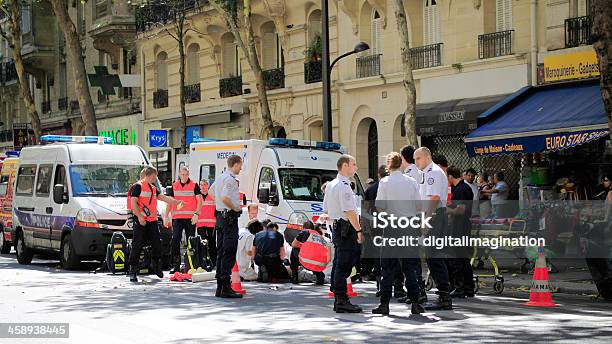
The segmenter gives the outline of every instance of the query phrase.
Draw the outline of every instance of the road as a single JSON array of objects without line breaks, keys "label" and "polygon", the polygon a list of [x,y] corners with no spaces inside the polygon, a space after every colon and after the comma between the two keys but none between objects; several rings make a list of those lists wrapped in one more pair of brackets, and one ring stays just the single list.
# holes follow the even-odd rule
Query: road
[{"label": "road", "polygon": [[0,322],[69,322],[70,339],[0,339],[0,343],[186,343],[285,342],[358,342],[379,343],[436,342],[440,343],[471,342],[521,343],[525,342],[612,343],[612,304],[586,297],[558,294],[553,297],[562,306],[551,309],[526,307],[522,305],[529,296],[525,292],[506,291],[501,295],[486,294],[487,290],[473,299],[456,301],[454,310],[412,316],[407,306],[397,303],[392,304],[391,316],[372,315],[369,311],[376,306],[375,284],[368,282],[354,285],[359,296],[352,300],[366,309],[364,314],[334,314],[331,299],[326,297],[327,289],[309,284],[296,286],[253,283],[242,284],[249,293],[241,301],[214,298],[214,283],[177,283],[151,276],[140,277],[140,284],[130,284],[126,276],[113,276],[106,273],[93,274],[86,270],[73,272],[60,270],[56,261],[35,260],[31,266],[20,266],[12,255],[0,255]]}]

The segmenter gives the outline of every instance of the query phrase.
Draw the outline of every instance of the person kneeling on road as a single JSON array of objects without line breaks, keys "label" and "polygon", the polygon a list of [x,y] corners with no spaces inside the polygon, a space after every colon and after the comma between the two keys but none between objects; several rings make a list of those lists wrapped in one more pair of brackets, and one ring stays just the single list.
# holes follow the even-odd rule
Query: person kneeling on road
[{"label": "person kneeling on road", "polygon": [[253,243],[255,235],[263,230],[263,226],[261,222],[256,219],[252,219],[248,223],[245,228],[240,228],[239,231],[238,245],[236,259],[240,276],[243,280],[252,281],[257,280],[258,276],[253,267]]},{"label": "person kneeling on road", "polygon": [[137,220],[134,222],[132,246],[129,259],[130,268],[129,275],[131,282],[137,282],[137,276],[140,254],[146,242],[152,246],[152,267],[158,277],[163,279],[163,274],[161,266],[161,259],[162,251],[158,221],[158,216],[157,201],[163,201],[174,206],[182,206],[182,202],[162,194],[155,184],[157,177],[157,170],[153,167],[144,167],[144,178],[130,187],[130,201],[133,214]]},{"label": "person kneeling on road", "polygon": [[287,270],[283,264],[285,257],[284,238],[278,231],[278,224],[271,222],[267,224],[266,229],[255,236],[253,250],[255,262],[259,267],[260,280],[263,282],[285,282],[289,280],[289,275]]},{"label": "person kneeling on road", "polygon": [[[325,278],[323,271],[328,264],[330,255],[329,250],[322,235],[322,231],[320,225],[315,225],[310,221],[306,221],[303,226],[304,230],[300,231],[292,243],[293,248],[290,255],[290,259],[292,274],[292,283],[299,284],[298,271],[300,265],[313,272],[316,278],[316,285],[323,285]],[[301,250],[306,245],[304,252]]]}]

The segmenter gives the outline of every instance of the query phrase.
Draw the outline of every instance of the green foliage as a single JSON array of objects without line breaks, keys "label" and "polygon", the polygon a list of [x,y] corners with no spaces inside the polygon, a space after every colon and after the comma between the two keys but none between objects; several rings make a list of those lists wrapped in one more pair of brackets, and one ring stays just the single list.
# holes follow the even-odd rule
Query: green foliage
[{"label": "green foliage", "polygon": [[310,43],[309,47],[306,49],[304,53],[307,61],[317,61],[321,58],[322,54],[322,38],[320,33],[316,33],[311,42]]}]

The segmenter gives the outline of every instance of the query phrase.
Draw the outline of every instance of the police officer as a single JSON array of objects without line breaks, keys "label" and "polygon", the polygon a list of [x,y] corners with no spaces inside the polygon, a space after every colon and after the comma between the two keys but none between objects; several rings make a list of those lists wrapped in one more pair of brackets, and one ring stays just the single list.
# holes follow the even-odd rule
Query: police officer
[{"label": "police officer", "polygon": [[[387,155],[387,168],[390,174],[380,180],[376,201],[376,207],[394,215],[404,217],[412,217],[416,215],[420,200],[419,187],[415,179],[401,172],[402,160],[400,154],[395,151]],[[411,310],[412,314],[419,314],[425,311],[418,301],[420,292],[416,274],[418,248],[411,248],[407,247],[404,251],[405,257],[381,257],[382,277],[381,282],[380,305],[371,313],[389,315],[389,302],[391,298],[395,277],[399,271],[403,270],[405,276],[408,296],[412,303]]]},{"label": "police officer", "polygon": [[338,313],[362,313],[361,307],[351,304],[347,294],[346,280],[350,275],[354,263],[360,254],[357,244],[361,242],[361,230],[355,201],[349,178],[353,177],[357,170],[356,159],[349,155],[343,155],[337,160],[338,176],[327,184],[324,199],[324,212],[332,223],[332,239],[335,249],[332,271],[332,285],[331,290],[335,295],[334,311]]},{"label": "police officer", "polygon": [[130,266],[129,275],[131,282],[137,282],[137,275],[140,253],[146,242],[152,246],[152,266],[156,274],[159,278],[163,278],[163,274],[161,266],[161,259],[162,251],[158,221],[157,200],[163,201],[171,205],[179,206],[183,203],[168,196],[162,194],[155,184],[157,177],[157,170],[153,167],[144,167],[144,178],[130,187],[130,199],[132,211],[135,218],[133,232],[132,248],[130,254],[129,262]]},{"label": "police officer", "polygon": [[179,209],[175,207],[172,208],[172,232],[171,251],[173,268],[171,274],[180,270],[181,261],[180,252],[180,246],[183,230],[187,238],[195,236],[195,224],[197,223],[200,210],[202,206],[202,199],[199,185],[189,178],[189,169],[184,166],[180,168],[179,179],[172,184],[172,190],[167,194],[183,202],[184,206]]},{"label": "police officer", "polygon": [[242,298],[242,294],[236,293],[231,287],[231,271],[236,261],[236,256],[238,241],[238,218],[241,213],[239,187],[237,177],[241,170],[243,162],[241,157],[237,155],[231,155],[227,161],[227,170],[222,173],[220,177],[211,188],[214,190],[214,195],[216,211],[217,253],[216,271],[217,287],[215,296],[225,298]]},{"label": "police officer", "polygon": [[[416,150],[414,154],[415,163],[423,174],[420,190],[421,200],[426,201],[423,205],[426,217],[431,217],[430,223],[432,228],[423,228],[423,234],[439,237],[446,236],[447,227],[447,221],[446,206],[448,194],[448,181],[444,170],[439,166],[433,162],[431,151],[425,147],[421,147]],[[428,305],[424,308],[434,310],[448,310],[452,309],[452,300],[450,295],[451,289],[448,271],[444,258],[444,254],[439,250],[433,250],[430,248],[426,250],[428,254],[427,263],[432,277],[438,289],[439,297],[436,303]]]}]

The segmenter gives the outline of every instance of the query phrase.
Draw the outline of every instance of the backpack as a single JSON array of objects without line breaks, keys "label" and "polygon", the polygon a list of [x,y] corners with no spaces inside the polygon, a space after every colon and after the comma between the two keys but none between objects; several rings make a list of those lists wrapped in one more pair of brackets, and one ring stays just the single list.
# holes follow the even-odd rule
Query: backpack
[{"label": "backpack", "polygon": [[129,267],[128,261],[129,257],[129,248],[127,240],[122,232],[114,232],[111,238],[111,242],[107,245],[106,260],[106,264],[109,270],[112,274],[121,273],[125,273],[128,271]]}]

